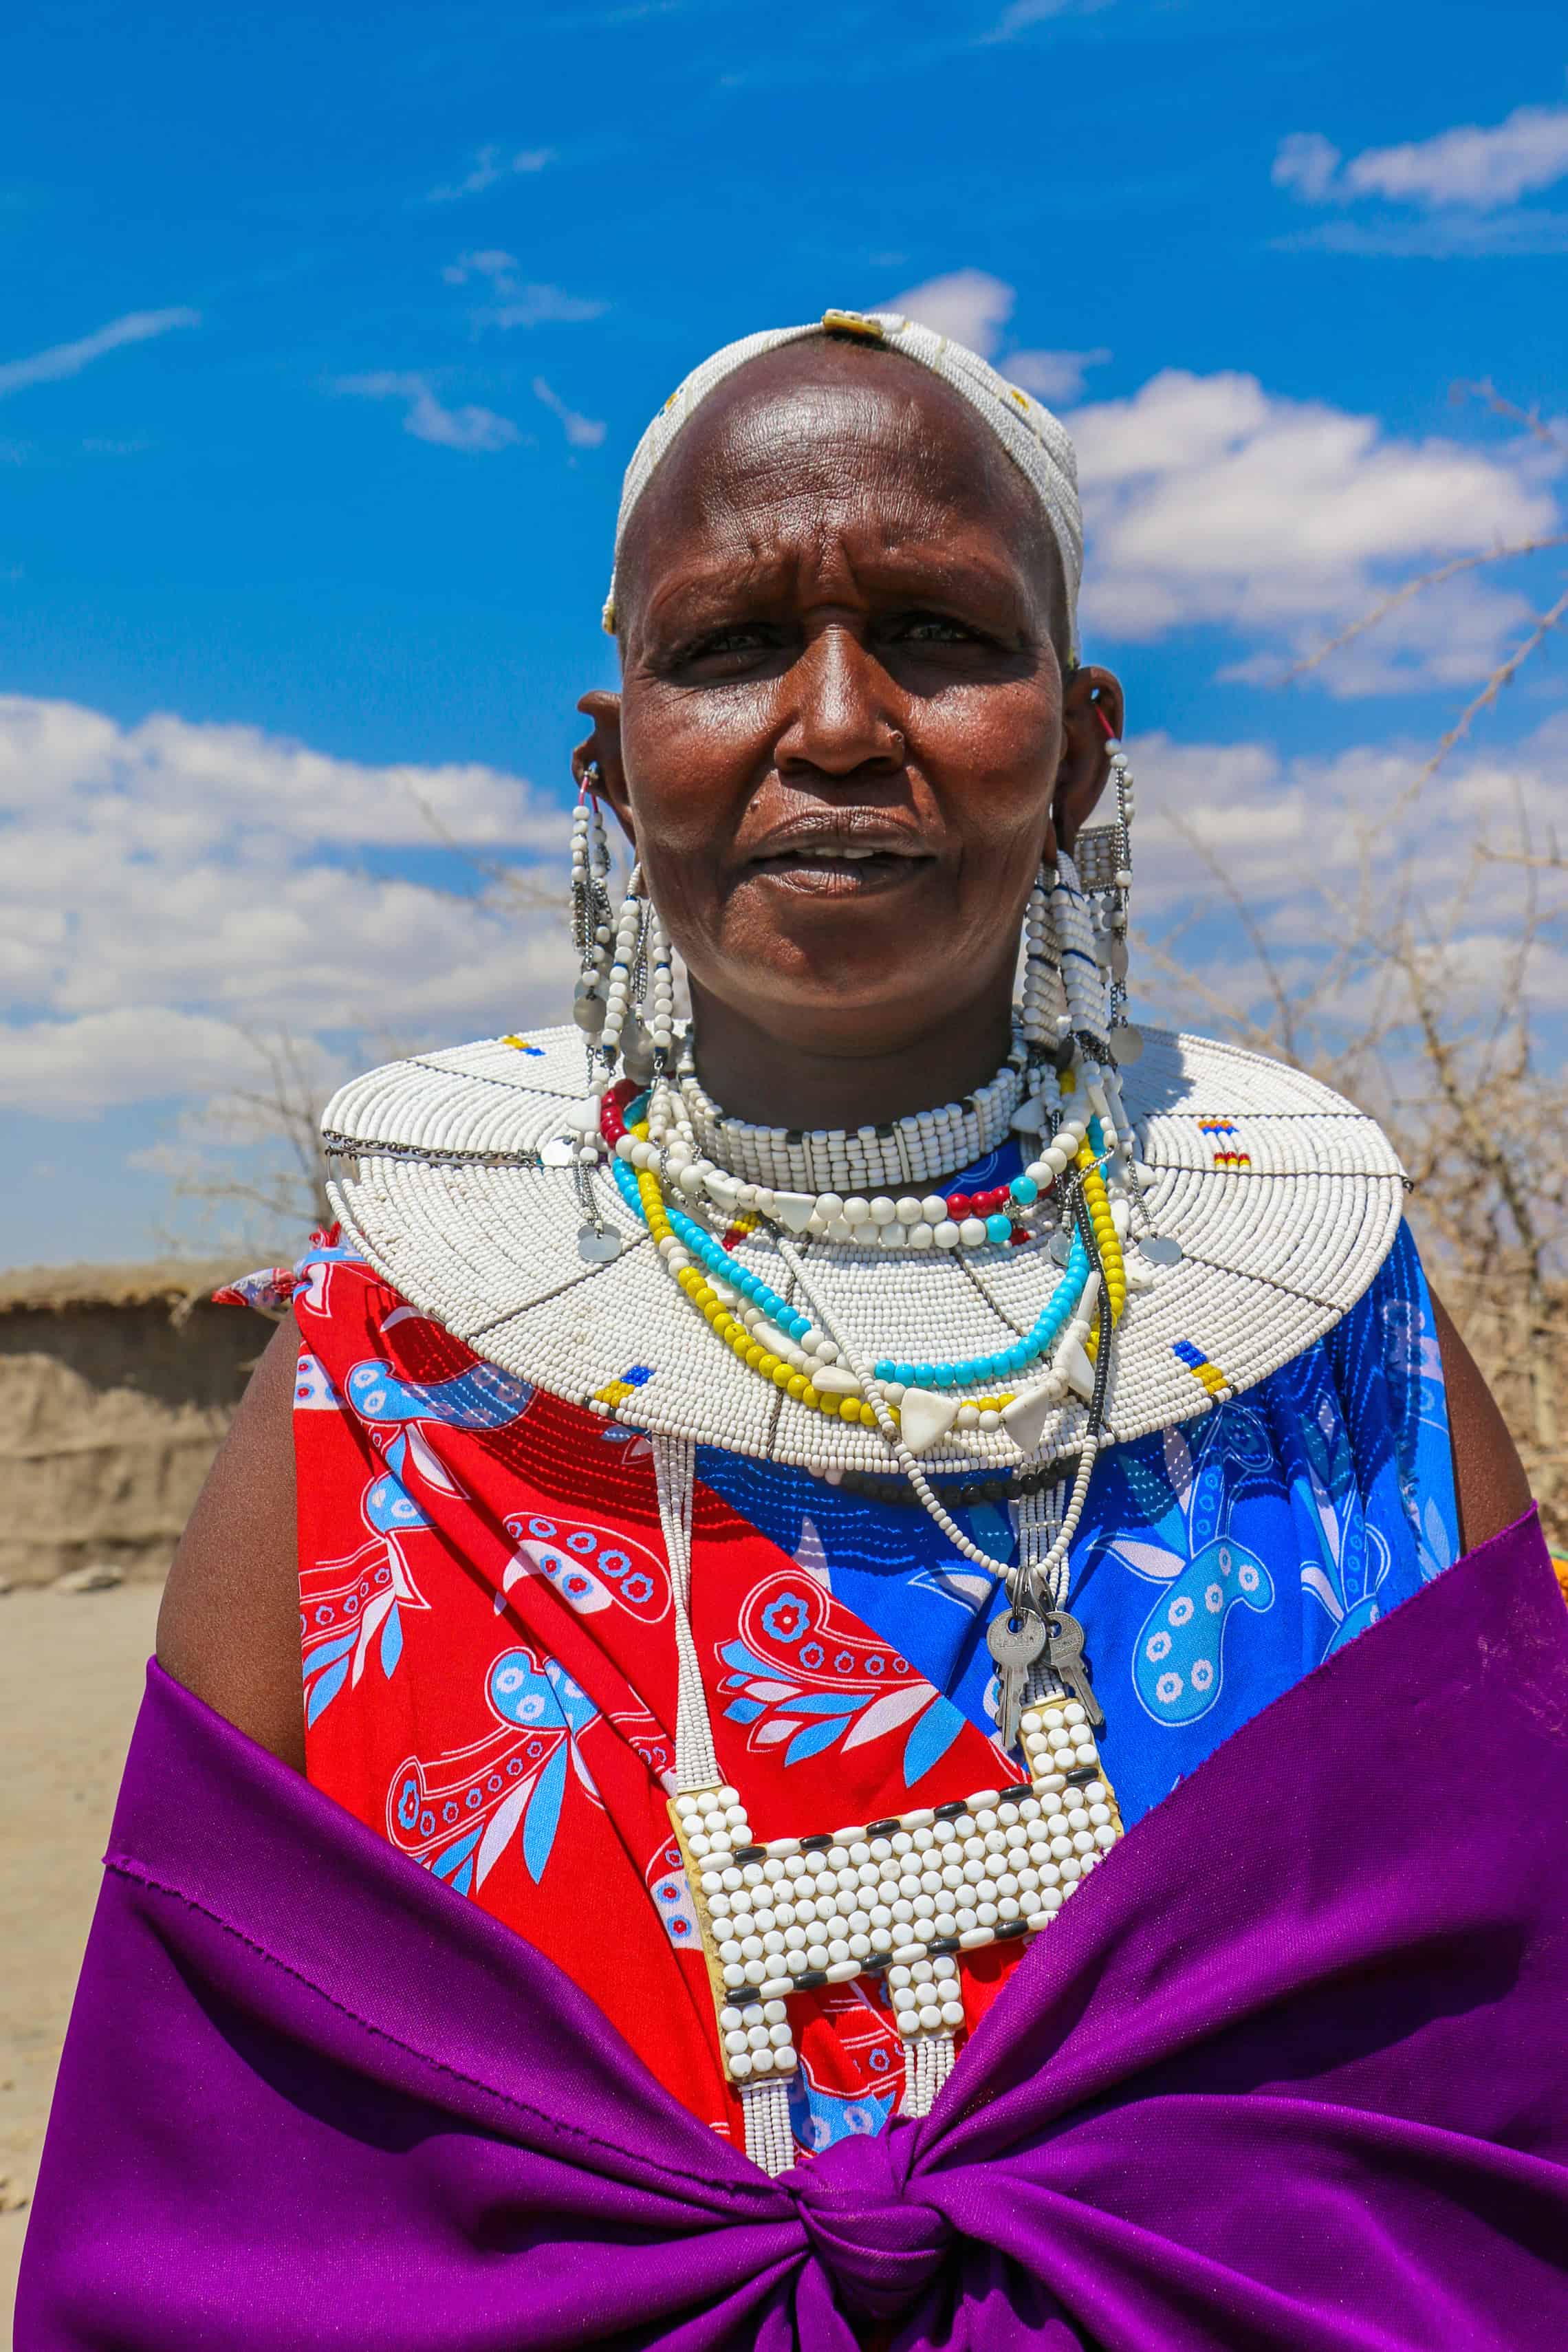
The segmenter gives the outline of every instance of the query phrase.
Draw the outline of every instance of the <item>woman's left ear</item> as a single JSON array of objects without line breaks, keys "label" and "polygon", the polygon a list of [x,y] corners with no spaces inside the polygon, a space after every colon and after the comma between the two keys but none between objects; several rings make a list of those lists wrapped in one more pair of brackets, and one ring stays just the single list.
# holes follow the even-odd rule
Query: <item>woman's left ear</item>
[{"label": "woman's left ear", "polygon": [[1052,802],[1052,829],[1056,844],[1070,854],[1075,838],[1091,815],[1105,786],[1110,771],[1109,742],[1121,736],[1124,713],[1122,688],[1114,674],[1096,665],[1075,667],[1064,681],[1062,754]]},{"label": "woman's left ear", "polygon": [[613,811],[627,838],[635,844],[635,831],[631,817],[621,748],[620,694],[609,689],[595,689],[583,695],[576,708],[593,721],[591,732],[574,751],[572,761],[574,777],[581,787],[590,765],[597,770],[595,791]]}]

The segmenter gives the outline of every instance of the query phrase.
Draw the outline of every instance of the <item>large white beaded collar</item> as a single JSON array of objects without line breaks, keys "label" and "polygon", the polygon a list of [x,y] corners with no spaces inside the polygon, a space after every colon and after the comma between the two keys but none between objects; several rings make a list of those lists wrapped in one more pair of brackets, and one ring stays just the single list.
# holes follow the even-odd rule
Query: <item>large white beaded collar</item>
[{"label": "large white beaded collar", "polygon": [[[647,1229],[613,1182],[594,1181],[594,1212],[621,1244],[612,1258],[582,1255],[583,1174],[558,1148],[565,1110],[583,1097],[583,1036],[566,1027],[473,1044],[388,1065],[350,1081],[324,1114],[333,1204],[351,1239],[402,1296],[500,1368],[552,1393],[652,1432],[840,1475],[893,1469],[881,1431],[824,1419],[781,1387],[748,1376],[669,1277]],[[1173,1264],[1148,1255],[1119,1330],[1102,1444],[1182,1423],[1266,1378],[1330,1330],[1369,1286],[1398,1231],[1406,1180],[1377,1123],[1309,1076],[1234,1045],[1146,1028],[1142,1056],[1121,1075],[1146,1207]],[[847,1338],[868,1354],[979,1355],[1031,1326],[1065,1275],[1047,1239],[986,1252],[875,1251],[819,1238],[797,1244]],[[1026,1454],[1006,1426],[953,1426],[925,1457],[931,1471],[994,1479],[1072,1454],[1086,1425],[1086,1402],[1068,1392]],[[779,1238],[762,1223],[735,1243],[736,1261],[787,1299],[794,1282]]]}]

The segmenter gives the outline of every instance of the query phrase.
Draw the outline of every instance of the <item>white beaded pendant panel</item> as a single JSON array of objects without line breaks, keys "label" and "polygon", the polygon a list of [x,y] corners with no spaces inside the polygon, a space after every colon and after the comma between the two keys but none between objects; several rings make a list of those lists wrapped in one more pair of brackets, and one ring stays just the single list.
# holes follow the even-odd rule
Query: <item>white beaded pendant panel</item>
[{"label": "white beaded pendant panel", "polygon": [[[894,1465],[879,1433],[822,1416],[743,1369],[693,1308],[606,1174],[594,1178],[598,1217],[625,1244],[610,1264],[584,1263],[576,1245],[584,1217],[572,1167],[536,1163],[583,1093],[583,1041],[575,1027],[531,1032],[531,1052],[490,1040],[385,1066],[349,1082],[330,1103],[322,1122],[337,1171],[331,1193],[348,1236],[401,1294],[500,1367],[563,1399],[584,1403],[636,1364],[650,1370],[619,1414],[641,1427],[784,1462],[886,1471]],[[1224,1043],[1144,1028],[1142,1056],[1121,1074],[1152,1229],[1181,1244],[1180,1263],[1151,1265],[1129,1244],[1152,1280],[1128,1298],[1107,1408],[1111,1436],[1125,1440],[1194,1418],[1213,1402],[1192,1365],[1194,1352],[1235,1391],[1255,1385],[1328,1331],[1366,1289],[1393,1243],[1402,1215],[1405,1177],[1392,1148],[1373,1120],[1307,1075]],[[808,1277],[847,1334],[868,1357],[936,1360],[994,1352],[1035,1321],[1062,1276],[1044,1236],[1021,1246],[948,1255],[811,1242],[805,1252]],[[1006,1431],[956,1430],[924,1459],[928,1469],[1001,1475],[1025,1459]],[[738,1259],[788,1298],[794,1284],[763,1225],[741,1245]],[[1084,1410],[1070,1398],[1048,1418],[1034,1462],[1073,1449]]]}]

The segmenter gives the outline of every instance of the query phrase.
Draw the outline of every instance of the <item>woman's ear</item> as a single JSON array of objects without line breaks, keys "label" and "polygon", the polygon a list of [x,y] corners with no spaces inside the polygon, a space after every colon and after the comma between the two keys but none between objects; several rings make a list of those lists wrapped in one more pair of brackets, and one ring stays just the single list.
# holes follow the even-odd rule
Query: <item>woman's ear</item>
[{"label": "woman's ear", "polygon": [[1052,801],[1052,832],[1054,842],[1070,855],[1076,837],[1091,814],[1105,786],[1110,768],[1108,743],[1122,732],[1124,707],[1121,685],[1112,673],[1095,665],[1076,667],[1064,683],[1062,755]]},{"label": "woman's ear", "polygon": [[636,845],[635,828],[631,814],[621,749],[620,695],[610,689],[593,689],[581,698],[576,708],[593,721],[591,732],[574,751],[572,763],[574,777],[581,787],[591,764],[598,769],[598,793],[614,813],[628,840]]}]

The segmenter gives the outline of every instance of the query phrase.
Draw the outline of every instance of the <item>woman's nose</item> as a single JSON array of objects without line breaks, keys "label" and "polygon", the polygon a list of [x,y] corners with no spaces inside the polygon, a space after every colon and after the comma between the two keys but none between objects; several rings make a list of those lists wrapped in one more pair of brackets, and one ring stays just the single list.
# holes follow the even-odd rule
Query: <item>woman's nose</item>
[{"label": "woman's nose", "polygon": [[889,774],[903,766],[906,740],[897,722],[892,680],[849,625],[833,625],[812,635],[784,682],[789,703],[786,725],[776,744],[775,756],[780,771],[809,769],[838,779],[868,767]]}]

